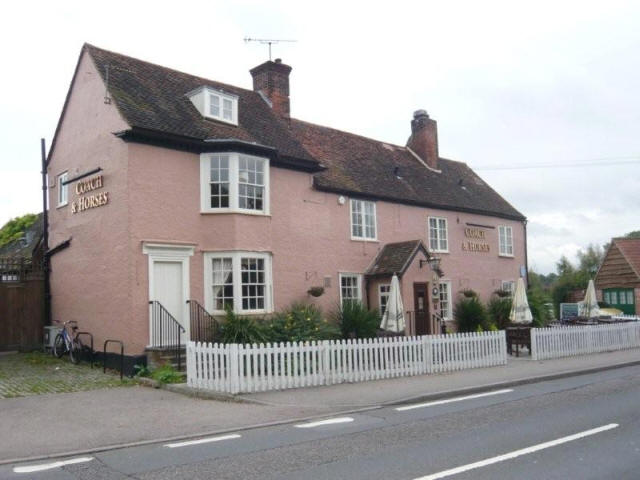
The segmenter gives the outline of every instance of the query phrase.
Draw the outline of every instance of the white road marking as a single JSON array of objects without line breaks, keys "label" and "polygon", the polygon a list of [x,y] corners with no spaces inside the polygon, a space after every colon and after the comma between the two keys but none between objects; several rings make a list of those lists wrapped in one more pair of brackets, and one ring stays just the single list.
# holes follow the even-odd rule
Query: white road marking
[{"label": "white road marking", "polygon": [[414,409],[434,406],[479,398],[496,395],[502,394],[509,393],[513,391],[513,389],[501,389],[503,390],[498,390],[484,393],[471,395],[452,398],[451,399],[439,400],[426,403],[416,404],[395,408],[396,411],[405,411]]},{"label": "white road marking", "polygon": [[163,446],[170,448],[174,448],[202,444],[221,441],[233,439],[241,438],[241,435],[237,434],[226,435],[213,437],[209,437],[196,440],[186,441],[174,443],[166,444]]},{"label": "white road marking", "polygon": [[497,463],[524,455],[533,453],[545,449],[576,440],[612,429],[616,428],[620,425],[613,423],[607,425],[592,429],[554,440],[529,447],[473,463],[414,479],[415,480],[434,480],[443,478],[486,466]]},{"label": "white road marking", "polygon": [[42,471],[60,467],[73,464],[88,462],[94,459],[93,457],[80,457],[62,461],[58,461],[46,464],[33,465],[29,466],[15,467],[13,468],[14,473],[30,473]]},{"label": "white road marking", "polygon": [[296,428],[312,428],[320,426],[328,425],[333,424],[353,422],[355,420],[351,417],[340,417],[318,421],[302,424],[295,425]]}]

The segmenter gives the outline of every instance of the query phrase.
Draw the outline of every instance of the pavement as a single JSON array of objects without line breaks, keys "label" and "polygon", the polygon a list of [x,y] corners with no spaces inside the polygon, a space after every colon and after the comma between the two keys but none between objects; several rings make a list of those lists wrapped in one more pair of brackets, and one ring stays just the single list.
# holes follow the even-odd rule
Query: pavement
[{"label": "pavement", "polygon": [[511,358],[506,366],[461,371],[446,374],[418,376],[359,383],[260,393],[238,396],[232,401],[221,401],[192,397],[165,390],[139,386],[57,394],[49,394],[20,398],[0,399],[0,423],[3,433],[0,437],[0,464],[99,451],[120,447],[180,439],[280,424],[348,412],[364,411],[386,405],[493,389],[505,386],[538,382],[640,364],[640,349],[533,362],[529,357]]}]

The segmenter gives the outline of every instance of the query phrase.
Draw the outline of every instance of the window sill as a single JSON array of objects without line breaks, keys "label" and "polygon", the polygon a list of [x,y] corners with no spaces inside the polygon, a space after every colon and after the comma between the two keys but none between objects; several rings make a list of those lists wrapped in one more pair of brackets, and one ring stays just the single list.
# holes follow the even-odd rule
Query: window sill
[{"label": "window sill", "polygon": [[427,251],[431,254],[432,253],[444,254],[448,254],[451,252],[448,250],[429,250]]},{"label": "window sill", "polygon": [[271,217],[272,214],[258,211],[245,210],[235,209],[221,209],[219,210],[201,210],[199,214],[206,215],[211,215],[211,214],[215,215],[236,214],[255,216],[267,217]]},{"label": "window sill", "polygon": [[[271,310],[242,310],[232,312],[236,315],[244,315],[251,316],[266,315],[274,312]],[[227,312],[225,310],[219,311],[214,309],[211,313],[212,316],[225,316]]]},{"label": "window sill", "polygon": [[68,202],[62,204],[58,204],[56,207],[56,209],[58,209],[68,206]]},{"label": "window sill", "polygon": [[500,254],[497,256],[504,258],[515,258],[515,257],[512,253],[511,255],[507,254]]},{"label": "window sill", "polygon": [[367,238],[355,237],[352,236],[350,241],[361,242],[380,243],[380,241],[376,238],[371,239]]}]

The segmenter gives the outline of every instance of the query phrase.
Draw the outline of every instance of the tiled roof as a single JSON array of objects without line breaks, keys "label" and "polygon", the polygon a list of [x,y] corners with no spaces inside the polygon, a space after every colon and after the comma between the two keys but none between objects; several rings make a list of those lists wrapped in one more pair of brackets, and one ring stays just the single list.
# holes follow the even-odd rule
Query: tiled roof
[{"label": "tiled roof", "polygon": [[[279,156],[315,162],[313,158],[291,134],[286,123],[274,115],[264,99],[256,92],[202,78],[184,73],[85,44],[84,48],[89,53],[102,77],[106,81],[107,65],[109,70],[108,90],[125,121],[131,126],[200,140],[211,139],[235,139],[247,142],[254,142],[277,149]],[[202,117],[187,96],[188,93],[202,86],[209,86],[238,96],[238,127]]]},{"label": "tiled roof", "polygon": [[614,238],[613,242],[618,248],[638,277],[640,277],[640,238]]},{"label": "tiled roof", "polygon": [[[328,168],[314,175],[314,185],[319,189],[435,208],[470,212],[520,220],[526,218],[482,180],[464,163],[443,159],[439,160],[440,173],[429,170],[414,157],[405,147],[392,145],[349,133],[293,119],[288,123],[273,113],[261,96],[255,92],[191,75],[87,45],[83,47],[90,55],[104,80],[109,65],[108,90],[125,121],[134,129],[140,129],[162,136],[175,136],[201,142],[206,139],[235,140],[242,142],[255,142],[261,145],[275,148],[279,159],[288,165],[318,171],[324,166]],[[185,95],[201,86],[207,86],[239,96],[239,126],[234,126],[204,118]]]},{"label": "tiled roof", "polygon": [[428,169],[421,163],[404,147],[390,144],[349,133],[293,119],[291,125],[294,132],[308,151],[328,169],[315,175],[315,185],[320,189],[347,193],[351,192],[374,198],[385,199],[429,207],[466,211],[520,220],[526,218],[489,186],[464,163],[439,158],[440,173]]},{"label": "tiled roof", "polygon": [[410,263],[410,261],[418,250],[422,249],[428,257],[426,248],[420,239],[409,241],[385,244],[374,260],[371,266],[367,269],[366,274],[372,276],[392,275],[395,273],[402,275]]}]

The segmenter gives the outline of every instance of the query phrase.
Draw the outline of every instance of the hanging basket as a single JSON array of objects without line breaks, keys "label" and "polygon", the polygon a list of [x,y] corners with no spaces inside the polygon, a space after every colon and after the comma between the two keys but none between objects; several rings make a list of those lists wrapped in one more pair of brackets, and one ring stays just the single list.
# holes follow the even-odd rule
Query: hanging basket
[{"label": "hanging basket", "polygon": [[310,288],[309,288],[307,292],[308,294],[314,297],[320,297],[324,292],[324,288],[320,286],[315,286]]}]

